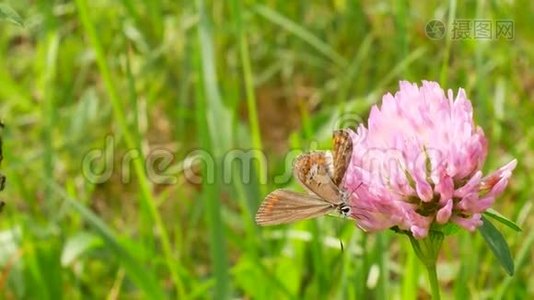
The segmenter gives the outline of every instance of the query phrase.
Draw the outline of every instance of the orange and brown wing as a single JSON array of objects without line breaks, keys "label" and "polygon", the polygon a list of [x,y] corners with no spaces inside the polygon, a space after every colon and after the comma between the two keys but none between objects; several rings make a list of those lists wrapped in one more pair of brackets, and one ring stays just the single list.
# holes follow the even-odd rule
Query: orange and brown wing
[{"label": "orange and brown wing", "polygon": [[308,153],[302,154],[295,159],[293,167],[294,176],[299,180],[304,187],[321,198],[331,203],[336,204],[340,204],[340,192],[338,188],[332,181],[332,156],[330,152],[312,152]]},{"label": "orange and brown wing", "polygon": [[269,194],[262,203],[256,214],[255,220],[258,225],[273,225],[284,224],[316,217],[328,214],[336,208],[332,203],[327,202],[320,198],[310,195],[283,189],[278,189]]},{"label": "orange and brown wing", "polygon": [[351,159],[353,147],[353,142],[350,133],[349,129],[340,129],[334,131],[333,136],[333,170],[332,181],[336,186],[340,186],[343,180],[346,171]]}]

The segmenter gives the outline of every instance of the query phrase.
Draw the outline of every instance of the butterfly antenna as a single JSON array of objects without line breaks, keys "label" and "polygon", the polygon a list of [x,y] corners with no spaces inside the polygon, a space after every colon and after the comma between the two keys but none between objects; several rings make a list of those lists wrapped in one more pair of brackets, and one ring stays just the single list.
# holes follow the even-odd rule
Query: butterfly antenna
[{"label": "butterfly antenna", "polygon": [[352,197],[352,196],[363,184],[363,182],[360,182],[360,183],[356,188],[351,190],[350,193],[350,195],[348,196]]}]

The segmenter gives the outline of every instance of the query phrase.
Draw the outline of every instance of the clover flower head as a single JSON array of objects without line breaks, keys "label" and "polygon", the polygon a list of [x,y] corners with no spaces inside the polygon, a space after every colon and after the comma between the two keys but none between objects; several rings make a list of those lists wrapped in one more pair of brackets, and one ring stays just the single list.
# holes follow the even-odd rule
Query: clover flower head
[{"label": "clover flower head", "polygon": [[481,214],[491,206],[497,196],[503,192],[517,163],[515,159],[487,176],[483,176],[481,170],[487,154],[487,142],[482,129],[474,124],[472,105],[462,88],[455,96],[452,90],[445,91],[435,82],[423,81],[422,86],[403,81],[397,94],[384,94],[380,108],[375,105],[371,110],[366,128],[362,123],[352,134],[353,144],[352,158],[345,175],[344,188],[352,193],[349,203],[352,208],[352,214],[361,228],[367,231],[378,231],[393,227],[409,231],[418,239],[426,237],[432,224],[445,224],[452,222],[470,231],[474,230],[482,224]]}]

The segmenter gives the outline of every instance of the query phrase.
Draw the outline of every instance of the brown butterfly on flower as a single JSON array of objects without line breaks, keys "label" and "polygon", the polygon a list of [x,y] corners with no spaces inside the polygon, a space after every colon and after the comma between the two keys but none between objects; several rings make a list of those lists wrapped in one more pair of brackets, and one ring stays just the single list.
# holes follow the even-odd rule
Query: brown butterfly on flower
[{"label": "brown butterfly on flower", "polygon": [[335,211],[345,216],[350,216],[351,210],[347,203],[348,194],[342,187],[344,175],[351,158],[353,145],[349,130],[334,130],[333,137],[333,152],[325,151],[304,153],[296,158],[293,165],[293,173],[300,183],[308,190],[310,194],[296,192],[285,189],[278,189],[272,192],[265,198],[256,215],[256,223],[260,225],[271,225],[284,224],[325,215]]}]

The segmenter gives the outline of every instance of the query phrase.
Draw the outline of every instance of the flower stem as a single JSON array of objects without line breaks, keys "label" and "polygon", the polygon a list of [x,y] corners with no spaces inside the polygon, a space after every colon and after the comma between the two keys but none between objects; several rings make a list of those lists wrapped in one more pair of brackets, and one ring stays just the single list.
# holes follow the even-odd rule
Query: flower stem
[{"label": "flower stem", "polygon": [[435,263],[432,265],[426,265],[427,272],[428,274],[428,278],[430,282],[432,298],[434,300],[439,300],[440,298],[440,293],[439,286],[436,269],[436,265]]},{"label": "flower stem", "polygon": [[443,233],[435,231],[430,231],[427,237],[419,240],[410,235],[409,236],[411,243],[416,254],[421,261],[426,267],[431,288],[432,300],[440,300],[439,282],[438,282],[436,266],[439,252],[444,237]]}]

